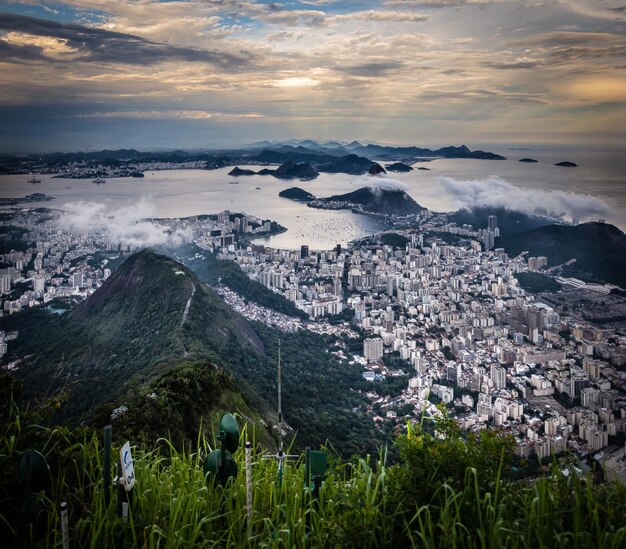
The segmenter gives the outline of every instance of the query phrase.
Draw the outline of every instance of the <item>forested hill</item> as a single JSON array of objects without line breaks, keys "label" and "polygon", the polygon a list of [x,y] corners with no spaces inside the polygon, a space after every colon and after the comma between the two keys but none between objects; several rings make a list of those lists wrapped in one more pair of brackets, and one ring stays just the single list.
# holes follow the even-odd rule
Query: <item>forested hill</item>
[{"label": "forested hill", "polygon": [[496,239],[495,247],[503,247],[511,257],[527,250],[530,256],[547,256],[549,268],[576,259],[573,263],[564,267],[560,273],[564,276],[570,276],[591,282],[604,282],[626,287],[626,235],[614,225],[592,222],[575,226],[553,225],[536,228],[517,235],[505,236]]},{"label": "forested hill", "polygon": [[[226,409],[223,390],[204,390],[214,377],[235,401],[243,400],[253,413],[263,418],[275,417],[278,338],[282,340],[283,382],[283,409],[287,423],[297,431],[296,446],[318,446],[328,439],[338,444],[343,455],[372,453],[381,442],[381,435],[363,411],[364,393],[372,387],[362,379],[362,367],[339,360],[330,350],[337,337],[320,335],[304,330],[294,333],[283,333],[256,322],[253,327],[233,311],[186,267],[172,259],[146,250],[130,257],[92,296],[72,310],[60,316],[41,306],[0,319],[0,330],[19,330],[19,337],[9,345],[10,359],[22,359],[15,374],[20,377],[28,398],[50,395],[65,387],[69,394],[54,420],[68,425],[91,419],[97,410],[101,424],[116,406],[127,405],[131,432],[141,432],[141,423],[149,424],[152,433],[158,433],[160,425],[174,432],[186,430],[180,423],[190,413],[188,429],[194,430],[200,408],[207,413]],[[199,364],[231,374],[233,380],[197,370],[184,370],[188,364]],[[187,399],[205,399],[205,407],[189,406]],[[243,405],[237,409],[250,416]]]},{"label": "forested hill", "polygon": [[460,226],[466,224],[471,225],[476,229],[487,227],[488,216],[493,215],[497,216],[497,224],[501,234],[504,236],[508,236],[525,232],[535,228],[553,224],[552,221],[544,216],[528,214],[528,213],[497,207],[486,207],[482,206],[469,209],[463,208],[449,215],[448,219]]},{"label": "forested hill", "polygon": [[29,396],[49,394],[65,386],[72,393],[61,411],[64,417],[79,419],[99,404],[117,399],[130,388],[140,386],[168,370],[172,362],[185,358],[205,358],[219,364],[233,346],[252,356],[263,356],[263,344],[247,322],[230,309],[187,268],[166,257],[144,250],[126,260],[112,276],[88,299],[68,313],[59,316],[39,307],[0,320],[0,329],[19,330],[19,337],[11,347],[10,352],[23,359],[17,372]]},{"label": "forested hill", "polygon": [[319,199],[310,203],[309,206],[322,208],[329,208],[333,209],[339,206],[350,207],[357,207],[366,212],[376,213],[388,215],[406,215],[419,213],[423,208],[409,195],[401,189],[379,188],[364,187],[352,192],[340,195],[336,195]]}]

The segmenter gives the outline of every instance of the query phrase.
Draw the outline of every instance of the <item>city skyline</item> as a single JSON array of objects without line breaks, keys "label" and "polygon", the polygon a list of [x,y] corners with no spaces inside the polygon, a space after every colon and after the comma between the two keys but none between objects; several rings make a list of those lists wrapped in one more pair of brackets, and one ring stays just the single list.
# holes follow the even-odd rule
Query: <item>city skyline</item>
[{"label": "city skyline", "polygon": [[308,138],[375,141],[396,144],[521,143],[620,146],[626,125],[624,64],[626,9],[615,1],[382,0],[283,2],[189,1],[159,2],[152,0],[117,2],[103,0],[40,2],[0,2],[0,115],[4,121],[0,144],[3,153],[131,147],[144,149],[237,146],[263,139]]}]

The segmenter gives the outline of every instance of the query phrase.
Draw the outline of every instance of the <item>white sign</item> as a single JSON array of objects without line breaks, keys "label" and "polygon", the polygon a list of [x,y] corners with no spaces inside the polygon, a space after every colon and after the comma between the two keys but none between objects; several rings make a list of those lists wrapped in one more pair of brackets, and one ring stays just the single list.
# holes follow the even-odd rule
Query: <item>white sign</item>
[{"label": "white sign", "polygon": [[120,454],[121,466],[123,473],[123,478],[126,491],[130,491],[134,485],[136,481],[130,445],[131,444],[127,441],[120,450]]}]

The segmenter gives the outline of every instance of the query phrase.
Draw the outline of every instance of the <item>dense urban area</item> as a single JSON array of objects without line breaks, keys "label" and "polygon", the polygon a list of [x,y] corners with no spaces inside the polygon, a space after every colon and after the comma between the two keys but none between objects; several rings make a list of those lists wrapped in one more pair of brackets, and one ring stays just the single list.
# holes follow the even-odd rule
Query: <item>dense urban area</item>
[{"label": "dense urban area", "polygon": [[[546,270],[546,257],[508,257],[504,250],[493,246],[499,232],[497,216],[485,218],[485,228],[459,227],[442,215],[423,210],[420,214],[394,220],[394,230],[325,251],[276,249],[253,243],[256,236],[282,229],[271,221],[231,212],[177,219],[149,220],[166,235],[184,235],[196,246],[195,260],[211,255],[236,262],[249,277],[284,297],[308,315],[308,319],[277,312],[243,297],[219,282],[214,289],[230,306],[245,317],[290,332],[309,330],[336,336],[339,349],[333,351],[339,360],[362,366],[363,378],[373,384],[396,379],[398,389],[385,396],[369,391],[369,417],[382,430],[397,427],[409,417],[438,414],[442,402],[463,429],[474,431],[489,427],[515,436],[517,455],[545,459],[568,451],[603,462],[608,477],[626,481],[626,336],[622,324],[600,327],[584,320],[576,304],[584,297],[612,299],[615,286],[585,283],[577,279],[553,277],[564,289],[535,295],[524,289],[516,277],[524,273]],[[47,209],[22,209],[4,218],[0,279],[3,316],[40,305],[58,314],[95,292],[122,260],[139,247],[113,241],[104,227],[85,233],[66,224],[60,212]],[[0,353],[4,356],[18,332],[0,333]],[[2,368],[19,368],[19,359],[5,360]]]}]

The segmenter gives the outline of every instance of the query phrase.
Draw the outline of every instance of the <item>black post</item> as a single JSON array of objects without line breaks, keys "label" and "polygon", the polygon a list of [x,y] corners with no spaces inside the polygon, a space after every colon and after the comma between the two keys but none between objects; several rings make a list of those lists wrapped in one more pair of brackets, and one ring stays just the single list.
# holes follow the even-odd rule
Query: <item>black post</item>
[{"label": "black post", "polygon": [[108,507],[110,501],[111,479],[111,458],[112,436],[112,425],[108,425],[104,427],[104,447],[103,470],[103,475],[105,507]]},{"label": "black post", "polygon": [[305,497],[308,498],[308,507],[306,515],[305,527],[307,532],[310,532],[311,528],[311,505],[312,499],[310,491],[310,453],[311,449],[308,445],[305,450]]}]

